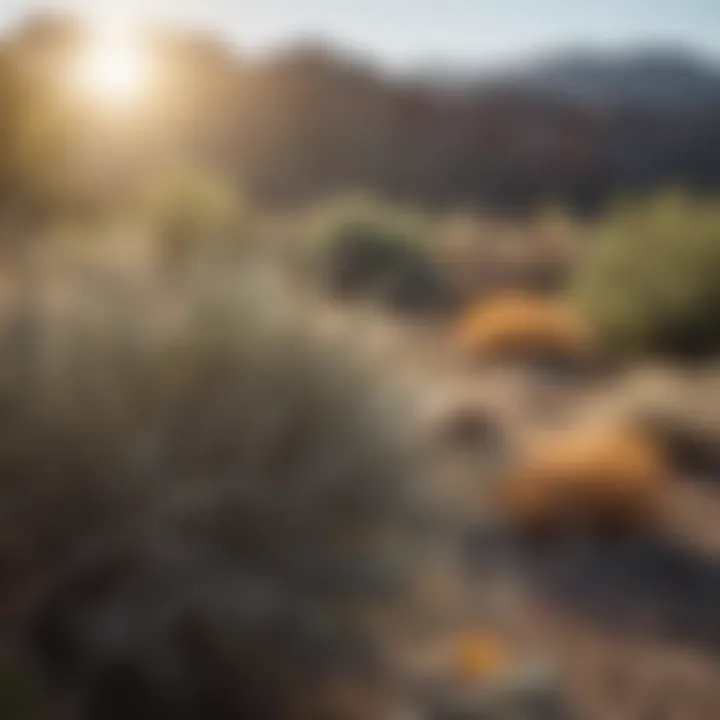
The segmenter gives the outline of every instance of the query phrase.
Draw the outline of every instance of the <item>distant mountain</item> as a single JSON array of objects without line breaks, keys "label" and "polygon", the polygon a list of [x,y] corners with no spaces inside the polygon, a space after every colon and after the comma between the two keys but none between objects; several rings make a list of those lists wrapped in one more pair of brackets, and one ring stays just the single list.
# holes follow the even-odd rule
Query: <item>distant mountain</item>
[{"label": "distant mountain", "polygon": [[[160,68],[151,123],[142,124],[142,151],[127,159],[142,172],[155,161],[152,149],[167,147],[166,137],[173,137],[173,145],[238,177],[257,198],[274,204],[296,203],[364,188],[415,203],[521,210],[549,201],[560,201],[592,211],[619,195],[672,186],[720,190],[720,67],[687,51],[659,46],[624,52],[568,52],[521,66],[477,70],[434,65],[413,73],[394,73],[325,43],[303,43],[254,59],[203,36],[162,32],[151,40]],[[74,25],[50,20],[35,24],[11,39],[20,59],[49,45],[57,50],[53,69],[61,68],[63,56],[73,52]],[[98,140],[98,157],[106,147]]]},{"label": "distant mountain", "polygon": [[663,113],[690,112],[720,108],[720,66],[687,51],[675,48],[651,47],[627,52],[578,51],[565,53],[510,69],[497,67],[475,72],[454,68],[430,68],[421,70],[417,75],[426,86],[452,93],[483,92],[489,89],[511,91],[547,99],[568,102],[597,110],[636,109]]},{"label": "distant mountain", "polygon": [[674,50],[651,49],[622,55],[609,55],[584,53],[566,55],[522,72],[501,77],[496,80],[524,90],[550,95],[600,108],[631,107],[661,112],[690,111],[720,107],[720,68],[689,53]]}]

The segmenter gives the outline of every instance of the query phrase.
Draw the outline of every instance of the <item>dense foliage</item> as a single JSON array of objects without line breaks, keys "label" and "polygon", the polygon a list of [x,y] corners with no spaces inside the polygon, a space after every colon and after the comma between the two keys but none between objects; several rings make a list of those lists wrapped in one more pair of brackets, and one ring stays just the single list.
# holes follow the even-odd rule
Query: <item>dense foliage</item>
[{"label": "dense foliage", "polygon": [[311,253],[317,253],[318,261],[325,284],[339,297],[374,299],[387,307],[399,310],[440,310],[450,302],[451,291],[442,273],[436,241],[437,224],[421,212],[409,210],[370,198],[348,197],[347,199],[325,204],[311,212],[306,219]]},{"label": "dense foliage", "polygon": [[579,301],[607,344],[619,350],[691,355],[716,350],[720,345],[720,326],[717,321],[720,304],[720,210],[716,200],[695,199],[679,194],[669,194],[646,201],[627,204],[608,216],[601,225],[599,236],[586,261],[579,268],[576,288]]}]

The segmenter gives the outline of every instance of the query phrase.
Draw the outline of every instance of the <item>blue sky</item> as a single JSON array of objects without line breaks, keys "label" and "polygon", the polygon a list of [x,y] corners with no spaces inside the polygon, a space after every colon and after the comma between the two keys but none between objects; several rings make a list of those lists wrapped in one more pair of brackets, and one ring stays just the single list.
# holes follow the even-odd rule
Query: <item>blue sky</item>
[{"label": "blue sky", "polygon": [[501,62],[568,47],[619,47],[641,43],[681,44],[720,59],[720,0],[48,0],[44,3],[18,0],[0,0],[0,22],[8,23],[25,12],[52,5],[117,15],[135,20],[149,15],[170,17],[184,24],[210,26],[245,46],[262,49],[298,36],[321,36],[365,54],[376,56],[397,67],[437,61],[455,65]]}]

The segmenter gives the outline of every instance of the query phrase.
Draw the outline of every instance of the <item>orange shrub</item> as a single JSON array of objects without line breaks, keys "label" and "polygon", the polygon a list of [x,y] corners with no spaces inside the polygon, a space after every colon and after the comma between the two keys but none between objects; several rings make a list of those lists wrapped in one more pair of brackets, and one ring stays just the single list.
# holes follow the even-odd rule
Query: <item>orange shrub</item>
[{"label": "orange shrub", "polygon": [[503,294],[477,304],[470,308],[461,319],[457,331],[457,343],[464,352],[475,357],[485,359],[512,358],[576,358],[586,356],[592,348],[591,333],[581,317],[570,307],[556,301],[517,292]]},{"label": "orange shrub", "polygon": [[523,530],[535,534],[554,534],[580,529],[599,535],[640,532],[658,527],[666,515],[670,472],[666,459],[660,448],[644,436],[633,432],[594,430],[554,439],[528,453],[504,484],[501,493],[501,505],[511,520]]},{"label": "orange shrub", "polygon": [[453,650],[453,659],[452,671],[455,678],[462,681],[472,682],[485,681],[505,671],[512,665],[514,660],[510,647],[501,638],[494,635],[482,633],[475,633],[460,636],[456,641]]}]

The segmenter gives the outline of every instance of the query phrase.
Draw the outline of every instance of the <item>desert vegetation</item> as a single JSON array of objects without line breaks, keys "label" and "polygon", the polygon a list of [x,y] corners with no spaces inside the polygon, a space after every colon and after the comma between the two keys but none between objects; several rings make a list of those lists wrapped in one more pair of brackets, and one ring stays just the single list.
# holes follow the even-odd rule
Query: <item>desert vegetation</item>
[{"label": "desert vegetation", "polygon": [[[672,679],[683,675],[673,663],[675,642],[698,643],[696,662],[709,671],[716,661],[700,630],[682,625],[685,609],[711,625],[704,603],[713,599],[716,501],[704,499],[717,470],[713,345],[703,345],[702,364],[687,369],[656,343],[621,344],[578,289],[595,282],[593,302],[602,297],[606,253],[618,252],[625,230],[604,234],[616,219],[575,227],[572,242],[550,243],[546,220],[514,221],[422,211],[385,201],[354,197],[279,211],[249,200],[246,192],[217,176],[196,172],[150,183],[106,212],[54,215],[18,228],[3,248],[0,365],[2,507],[0,545],[5,704],[14,719],[62,712],[92,720],[150,711],[172,719],[182,711],[213,717],[313,717],[320,711],[347,717],[392,717],[408,704],[425,712],[490,712],[493,718],[605,706],[613,694],[578,638],[608,632],[603,611],[629,628],[605,661],[630,689],[627,703],[651,703],[631,688],[645,681],[619,661],[627,643],[661,643]],[[621,595],[606,607],[569,592],[567,584],[599,582],[591,568]],[[470,288],[466,270],[478,255],[507,270]],[[539,286],[527,264],[545,267],[550,256],[563,281]],[[672,571],[693,578],[687,594],[658,580]],[[659,624],[651,640],[631,624],[645,612]],[[708,321],[706,304],[685,309],[697,329]],[[628,275],[623,291],[645,293],[642,276]],[[659,210],[643,201],[632,210],[640,219]],[[584,629],[567,638],[562,627],[571,618]],[[597,362],[596,373],[575,373],[577,363]],[[507,619],[521,596],[529,607]],[[653,314],[645,337],[656,337]],[[179,663],[168,676],[168,653]],[[605,302],[617,300],[611,284]]]},{"label": "desert vegetation", "polygon": [[594,323],[606,340],[617,348],[637,352],[647,351],[669,355],[695,355],[716,351],[717,338],[712,320],[718,307],[717,283],[720,222],[716,198],[697,198],[681,193],[667,193],[655,198],[620,207],[610,213],[599,229],[600,239],[579,274],[578,293]]},{"label": "desert vegetation", "polygon": [[606,533],[641,532],[654,529],[664,521],[668,506],[670,471],[659,447],[625,427],[612,430],[589,428],[546,440],[537,448],[531,449],[503,485],[501,502],[512,521],[528,533],[549,534],[568,532]]},{"label": "desert vegetation", "polygon": [[[595,157],[599,140],[622,130],[626,115],[596,117],[589,107],[494,89],[443,94],[384,78],[331,54],[307,50],[248,64],[218,44],[165,30],[147,38],[165,72],[150,104],[135,114],[98,107],[57,84],[57,76],[76,65],[86,29],[45,17],[7,37],[0,60],[0,317],[0,717],[10,720],[372,720],[388,718],[714,720],[720,713],[715,677],[720,666],[719,332],[720,196],[691,186],[708,180],[704,162],[688,169],[686,190],[650,193]],[[710,130],[686,117],[676,120],[673,136],[693,156],[709,143]],[[548,129],[548,149],[526,143],[527,122]]]},{"label": "desert vegetation", "polygon": [[461,321],[458,331],[458,346],[465,352],[479,360],[485,359],[510,360],[514,358],[536,359],[579,359],[591,353],[591,331],[581,315],[572,308],[565,305],[559,299],[555,301],[515,292],[509,292],[495,297],[490,297],[472,307]]}]

